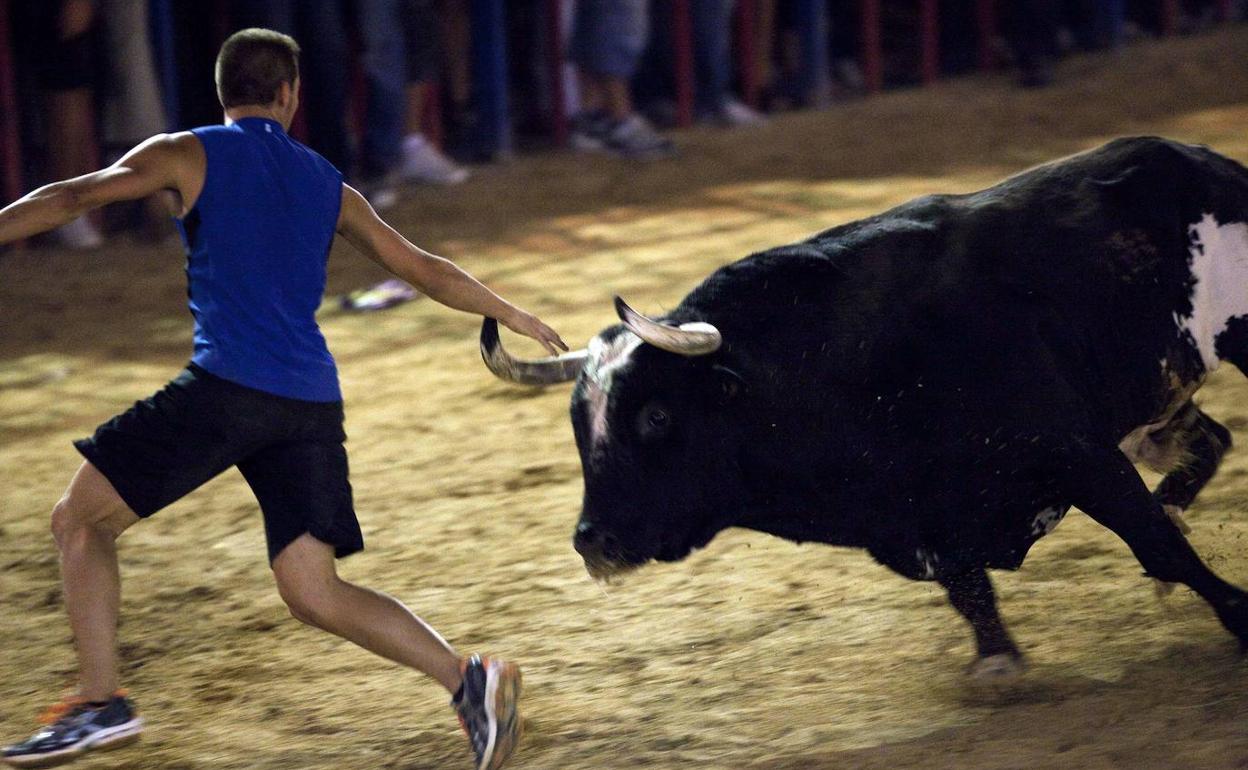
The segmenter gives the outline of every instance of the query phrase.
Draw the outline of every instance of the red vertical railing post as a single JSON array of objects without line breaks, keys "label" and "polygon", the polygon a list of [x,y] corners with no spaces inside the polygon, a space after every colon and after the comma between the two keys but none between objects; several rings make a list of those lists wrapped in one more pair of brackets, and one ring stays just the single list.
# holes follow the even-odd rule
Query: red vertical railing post
[{"label": "red vertical railing post", "polygon": [[997,66],[995,43],[997,35],[997,27],[996,10],[994,0],[976,0],[976,17],[978,36],[978,65],[981,70],[991,70]]},{"label": "red vertical railing post", "polygon": [[548,76],[550,83],[550,126],[555,145],[561,147],[566,146],[569,136],[569,118],[567,114],[565,74],[565,46],[563,20],[563,0],[545,0],[546,27],[548,48],[547,53]]},{"label": "red vertical railing post", "polygon": [[692,125],[694,118],[694,64],[691,10],[688,0],[672,0],[672,36],[677,115],[677,125],[684,127]]},{"label": "red vertical railing post", "polygon": [[875,93],[882,90],[883,84],[882,50],[880,24],[880,0],[860,0],[860,38],[862,67],[866,88],[869,93]]},{"label": "red vertical railing post", "polygon": [[1232,0],[1217,0],[1217,14],[1219,21],[1226,22],[1231,20],[1232,10]]},{"label": "red vertical railing post", "polygon": [[22,195],[22,165],[13,54],[11,50],[10,8],[7,0],[0,0],[0,196],[0,206],[16,199]]},{"label": "red vertical railing post", "polygon": [[920,48],[921,54],[920,65],[922,82],[926,85],[934,84],[939,76],[939,13],[938,0],[919,0],[920,6]]},{"label": "red vertical railing post", "polygon": [[442,91],[442,86],[440,82],[430,82],[426,86],[421,114],[421,130],[425,137],[437,148],[443,148],[445,140]]},{"label": "red vertical railing post", "polygon": [[755,18],[756,8],[754,0],[738,0],[736,10],[736,58],[743,99],[748,105],[756,109],[760,108],[760,88],[755,36],[756,32]]},{"label": "red vertical railing post", "polygon": [[1178,0],[1160,0],[1160,28],[1163,35],[1172,35],[1177,32],[1179,9],[1179,4]]}]

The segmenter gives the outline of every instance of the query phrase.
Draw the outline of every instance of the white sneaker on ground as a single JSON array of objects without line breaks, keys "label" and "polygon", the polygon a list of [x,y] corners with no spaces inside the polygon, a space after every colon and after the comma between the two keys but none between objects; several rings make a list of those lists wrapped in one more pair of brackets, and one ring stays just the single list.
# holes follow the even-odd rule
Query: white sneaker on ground
[{"label": "white sneaker on ground", "polygon": [[753,127],[767,124],[768,120],[764,115],[745,104],[735,99],[728,99],[723,104],[715,116],[716,122],[722,126],[731,128],[744,127]]},{"label": "white sneaker on ground", "polygon": [[438,185],[454,185],[461,184],[469,178],[469,171],[450,160],[421,134],[410,134],[403,140],[403,159],[398,172],[405,181]]},{"label": "white sneaker on ground", "polygon": [[96,249],[103,245],[103,238],[99,232],[86,216],[81,216],[76,219],[55,229],[52,233],[57,242],[66,247],[77,250],[85,250]]}]

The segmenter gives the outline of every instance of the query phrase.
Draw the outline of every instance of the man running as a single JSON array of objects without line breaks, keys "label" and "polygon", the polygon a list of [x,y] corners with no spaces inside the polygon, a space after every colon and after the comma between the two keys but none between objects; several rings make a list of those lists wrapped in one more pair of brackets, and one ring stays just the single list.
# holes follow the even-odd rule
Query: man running
[{"label": "man running", "polygon": [[281,596],[296,618],[437,679],[447,689],[482,770],[498,768],[514,750],[519,734],[520,671],[511,663],[474,655],[463,659],[438,634],[394,598],[340,580],[334,561],[364,547],[349,485],[342,405],[336,367],[314,318],[326,282],[326,261],[335,232],[395,274],[450,308],[490,316],[553,351],[566,347],[556,333],[534,316],[506,302],[452,263],[417,248],[383,222],[331,164],[286,134],[299,102],[298,46],[292,38],[272,31],[248,28],[229,37],[216,60],[215,78],[225,124],[152,137],[104,170],[43,187],[0,211],[0,245],[50,230],[100,206],[168,190],[176,196],[178,222],[188,253],[189,304],[195,323],[193,358],[187,368],[156,394],[99,427],[92,437],[74,443],[85,459],[52,512],[52,528],[61,558],[63,593],[77,648],[80,681],[77,695],[51,709],[47,727],[2,751],[2,760],[15,767],[50,766],[88,751],[136,739],[143,723],[119,688],[116,634],[120,589],[115,540],[125,530],[236,464],[255,494],[263,511],[271,567]]}]

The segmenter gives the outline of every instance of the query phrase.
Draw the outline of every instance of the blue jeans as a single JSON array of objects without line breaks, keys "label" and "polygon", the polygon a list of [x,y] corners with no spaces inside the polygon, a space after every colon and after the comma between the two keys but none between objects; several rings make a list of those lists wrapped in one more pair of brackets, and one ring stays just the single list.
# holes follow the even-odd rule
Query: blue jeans
[{"label": "blue jeans", "polygon": [[235,27],[262,26],[295,36],[305,52],[301,59],[310,145],[348,176],[352,165],[351,145],[347,130],[349,39],[346,16],[349,6],[355,9],[355,20],[363,45],[363,65],[368,91],[360,167],[364,177],[379,175],[398,161],[403,127],[406,62],[401,0],[356,0],[352,5],[340,0],[248,0],[235,3]]},{"label": "blue jeans", "polygon": [[649,36],[648,0],[577,0],[575,18],[569,48],[569,58],[584,71],[597,76],[629,80],[636,71]]},{"label": "blue jeans", "polygon": [[361,175],[366,178],[380,176],[398,163],[401,155],[408,64],[402,0],[356,0],[357,21],[363,46],[363,67],[367,85],[366,115],[362,148]]},{"label": "blue jeans", "polygon": [[697,110],[703,113],[717,113],[728,100],[732,72],[731,45],[732,17],[736,0],[691,0],[691,10],[693,37]]}]

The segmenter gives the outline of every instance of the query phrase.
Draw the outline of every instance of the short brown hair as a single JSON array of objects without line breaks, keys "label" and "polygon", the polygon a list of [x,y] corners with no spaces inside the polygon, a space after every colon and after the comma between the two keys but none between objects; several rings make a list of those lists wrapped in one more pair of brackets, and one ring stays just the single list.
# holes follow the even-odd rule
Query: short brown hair
[{"label": "short brown hair", "polygon": [[247,105],[266,105],[275,101],[281,82],[290,83],[292,87],[299,74],[299,45],[289,36],[269,29],[249,28],[234,33],[222,45],[215,64],[215,78],[218,96],[223,108]]}]

